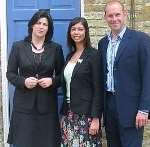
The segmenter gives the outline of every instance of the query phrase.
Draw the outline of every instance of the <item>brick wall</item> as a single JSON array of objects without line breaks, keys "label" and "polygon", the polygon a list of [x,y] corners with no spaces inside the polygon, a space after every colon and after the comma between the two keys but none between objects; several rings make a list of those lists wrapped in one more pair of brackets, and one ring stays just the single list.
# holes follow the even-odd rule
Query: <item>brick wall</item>
[{"label": "brick wall", "polygon": [[[102,37],[107,33],[109,29],[103,18],[104,14],[103,10],[105,5],[108,0],[86,0],[84,1],[85,7],[85,15],[84,15],[87,19],[90,27],[90,31],[91,39],[93,46],[97,47],[98,40]],[[134,12],[131,16],[131,0],[121,0],[126,6],[128,10],[128,20],[127,24],[130,28],[133,25],[135,29],[143,31],[149,34],[150,34],[150,0],[135,0],[135,2],[133,6],[132,7],[134,11]],[[143,147],[149,147],[150,145],[150,122],[145,128],[144,138]],[[106,146],[106,141],[107,140],[103,139],[104,145],[104,147]],[[105,137],[105,134],[104,135]]]},{"label": "brick wall", "polygon": [[[84,16],[87,18],[90,28],[90,32],[92,43],[95,47],[97,47],[97,43],[100,38],[105,35],[108,30],[109,30],[103,18],[104,14],[103,10],[107,0],[84,0],[85,8]],[[149,34],[150,34],[150,0],[135,0],[134,11],[135,12],[134,17],[135,15],[134,21],[133,23],[135,24],[134,28],[145,32]],[[131,27],[133,19],[129,19],[131,18],[130,14],[131,10],[131,0],[121,0],[126,6],[128,10],[128,21],[127,23],[129,27]]]}]

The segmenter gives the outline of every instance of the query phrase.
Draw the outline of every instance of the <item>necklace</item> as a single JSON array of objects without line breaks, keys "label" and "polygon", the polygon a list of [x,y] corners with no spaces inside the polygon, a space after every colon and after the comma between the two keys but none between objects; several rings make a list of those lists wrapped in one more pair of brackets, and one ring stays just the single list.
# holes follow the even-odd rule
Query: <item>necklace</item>
[{"label": "necklace", "polygon": [[35,43],[31,42],[32,47],[36,50],[39,51],[43,50],[44,46],[44,43],[41,48],[37,48],[34,44]]},{"label": "necklace", "polygon": [[71,58],[71,61],[76,62],[78,61],[81,56],[81,55],[83,51],[79,52],[75,52]]}]

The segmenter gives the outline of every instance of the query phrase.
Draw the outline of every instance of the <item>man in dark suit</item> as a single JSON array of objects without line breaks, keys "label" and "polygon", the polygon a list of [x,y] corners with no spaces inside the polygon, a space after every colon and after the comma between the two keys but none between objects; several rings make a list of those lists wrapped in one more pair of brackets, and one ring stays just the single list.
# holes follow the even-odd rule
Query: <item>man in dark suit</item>
[{"label": "man in dark suit", "polygon": [[104,95],[104,115],[106,134],[107,139],[108,147],[142,147],[143,133],[144,127],[148,122],[148,111],[150,108],[150,45],[150,37],[144,33],[129,29],[125,25],[127,16],[127,12],[122,4],[118,1],[112,1],[108,2],[105,8],[105,19],[107,23],[111,30],[109,34],[100,40],[98,46],[102,58],[104,81],[105,90]]}]

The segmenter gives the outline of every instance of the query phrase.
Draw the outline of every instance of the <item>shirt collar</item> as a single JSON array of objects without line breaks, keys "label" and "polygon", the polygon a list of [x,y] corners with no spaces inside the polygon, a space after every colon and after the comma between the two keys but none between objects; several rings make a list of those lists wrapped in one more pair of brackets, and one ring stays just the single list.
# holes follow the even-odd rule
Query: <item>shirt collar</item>
[{"label": "shirt collar", "polygon": [[[122,39],[127,27],[125,25],[123,28],[117,36],[118,39]],[[110,31],[108,34],[109,35],[107,35],[109,40],[112,40],[112,36]]]}]

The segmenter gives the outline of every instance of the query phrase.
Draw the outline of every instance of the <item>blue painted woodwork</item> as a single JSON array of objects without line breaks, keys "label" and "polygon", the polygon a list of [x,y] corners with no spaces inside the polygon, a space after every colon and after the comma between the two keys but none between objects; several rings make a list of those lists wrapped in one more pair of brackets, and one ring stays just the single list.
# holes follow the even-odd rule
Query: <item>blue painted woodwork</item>
[{"label": "blue painted woodwork", "polygon": [[[8,51],[7,49],[8,55],[9,55],[13,41],[24,39],[24,38],[27,34],[27,25],[28,21],[35,12],[39,9],[47,9],[47,11],[49,11],[53,18],[54,22],[54,35],[53,40],[54,40],[60,43],[63,47],[63,50],[65,57],[69,49],[66,46],[66,33],[69,21],[73,18],[77,16],[80,16],[80,0],[7,0],[7,15],[8,27],[7,25],[8,31]],[[14,89],[12,85],[9,85],[9,90],[10,110],[10,116],[11,114],[13,99],[13,93]],[[59,106],[62,100],[62,95],[58,96],[59,100]]]}]

